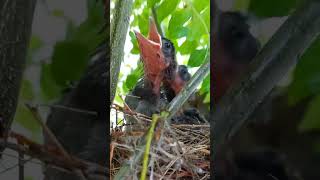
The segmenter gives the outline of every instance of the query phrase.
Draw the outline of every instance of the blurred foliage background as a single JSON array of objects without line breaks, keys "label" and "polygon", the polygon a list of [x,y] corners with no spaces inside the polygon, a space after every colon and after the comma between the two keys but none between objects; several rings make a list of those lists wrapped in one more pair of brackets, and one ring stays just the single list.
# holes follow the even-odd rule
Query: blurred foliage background
[{"label": "blurred foliage background", "polygon": [[[28,53],[28,57],[26,69],[21,89],[18,109],[15,120],[19,124],[35,133],[41,132],[39,127],[31,120],[32,116],[24,106],[24,102],[30,102],[47,105],[56,101],[77,81],[78,81],[84,72],[88,64],[90,59],[94,54],[95,50],[106,36],[106,34],[99,33],[105,23],[104,16],[104,7],[100,1],[91,0],[83,1],[83,8],[87,8],[83,15],[83,20],[78,20],[78,24],[71,18],[67,16],[68,12],[66,12],[62,9],[47,9],[51,16],[61,22],[60,25],[61,37],[47,41],[45,38],[41,40],[41,35],[37,34],[37,30],[34,30],[31,39]],[[37,11],[36,13],[35,21],[37,18]]]},{"label": "blurred foliage background", "polygon": [[[104,6],[102,1],[90,0],[39,0],[37,3],[34,15],[32,30],[32,35],[30,41],[27,58],[27,62],[23,78],[17,110],[12,128],[13,130],[26,136],[37,142],[42,143],[42,133],[41,128],[29,110],[26,108],[25,103],[32,103],[38,105],[44,122],[50,110],[50,105],[59,100],[63,95],[82,75],[97,47],[108,34],[99,33],[105,23],[104,14]],[[0,179],[18,179],[18,172],[17,160],[13,151],[5,150],[4,154],[11,154],[12,156],[3,155],[4,159],[1,161],[0,174]],[[25,164],[25,178],[29,180],[42,179],[42,175],[41,164],[32,160]]]},{"label": "blurred foliage background", "polygon": [[[299,123],[296,128],[296,131],[302,135],[320,132],[320,63],[320,38],[318,38],[306,51],[297,64],[283,81],[278,84],[277,89],[281,89],[282,95],[286,97],[286,104],[287,108],[291,108],[298,107],[300,104],[305,109]],[[285,0],[281,1],[271,0],[227,0],[225,1],[216,1],[223,10],[238,10],[247,13],[254,19],[251,23],[253,24],[252,31],[258,38],[263,46],[272,35],[295,9],[295,8],[300,6],[305,0]],[[320,141],[314,143],[314,152],[320,152]],[[292,117],[288,113],[287,118],[289,119],[283,120],[289,123],[293,123],[291,120],[298,117]]]},{"label": "blurred foliage background", "polygon": [[[135,85],[137,81],[141,78],[143,71],[141,63],[139,59],[139,51],[137,41],[132,30],[136,30],[146,36],[149,29],[149,18],[154,16],[152,9],[154,10],[159,24],[160,25],[165,37],[169,39],[174,43],[176,50],[178,64],[183,64],[188,66],[189,70],[192,74],[197,70],[204,61],[205,57],[209,55],[210,43],[210,4],[209,0],[203,0],[199,1],[195,0],[134,0],[133,10],[130,20],[130,28],[126,38],[124,63],[123,61],[121,68],[115,101],[114,102],[120,105],[123,104],[122,99]],[[208,109],[209,108],[210,94],[210,79],[208,75],[199,88],[199,94],[203,97],[202,101],[207,104]],[[111,11],[114,7],[114,4],[117,0],[111,0]],[[111,21],[113,20],[111,16]]]}]

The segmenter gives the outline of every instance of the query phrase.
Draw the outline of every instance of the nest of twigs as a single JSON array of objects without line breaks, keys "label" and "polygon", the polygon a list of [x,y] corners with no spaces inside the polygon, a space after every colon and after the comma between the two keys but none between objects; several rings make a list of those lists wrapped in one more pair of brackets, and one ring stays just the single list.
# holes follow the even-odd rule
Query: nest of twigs
[{"label": "nest of twigs", "polygon": [[[210,179],[210,125],[206,123],[204,124],[173,124],[166,126],[162,123],[158,123],[152,142],[149,155],[147,179],[150,177],[153,179]],[[129,131],[129,125],[123,125],[113,128],[111,133],[112,139],[110,157],[110,161],[111,179],[117,174],[124,164],[130,164],[130,173],[123,179],[139,179],[142,167],[142,157],[137,163],[134,159],[138,152],[144,152],[146,149],[138,149],[142,143],[142,139],[148,130],[149,125],[143,126],[147,128],[135,131]],[[145,124],[151,124],[149,122]]]}]

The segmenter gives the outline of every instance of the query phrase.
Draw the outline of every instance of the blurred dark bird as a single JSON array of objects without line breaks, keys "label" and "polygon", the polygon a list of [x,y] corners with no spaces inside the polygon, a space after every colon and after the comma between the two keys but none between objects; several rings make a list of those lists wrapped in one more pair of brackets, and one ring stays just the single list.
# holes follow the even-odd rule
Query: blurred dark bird
[{"label": "blurred dark bird", "polygon": [[214,45],[213,56],[213,60],[211,64],[211,72],[212,80],[211,87],[213,98],[213,103],[217,103],[235,81],[240,77],[247,71],[248,66],[253,58],[255,57],[260,47],[258,40],[250,33],[248,24],[245,16],[237,12],[222,12],[220,16],[218,31],[216,37],[216,41]]},{"label": "blurred dark bird", "polygon": [[164,81],[163,86],[163,90],[168,101],[171,102],[171,101],[183,88],[186,84],[191,78],[191,75],[188,70],[187,66],[183,65],[179,65],[176,72],[172,76],[168,76],[171,78],[165,78]]},{"label": "blurred dark bird", "polygon": [[[74,86],[63,94],[63,97],[56,104],[64,108],[58,108],[52,107],[49,115],[47,118],[46,124],[51,130],[68,153],[73,156],[98,164],[107,168],[109,143],[109,129],[108,108],[109,104],[108,100],[109,78],[109,63],[106,61],[110,58],[107,52],[109,48],[108,37],[103,40],[92,55],[87,68],[82,77]],[[47,166],[44,171],[45,180],[76,180],[80,179],[77,175],[59,170],[50,166]],[[47,147],[55,147],[55,144],[44,134],[44,142]],[[68,107],[81,110],[81,112],[68,109]],[[107,26],[106,25],[101,33],[106,33]]]}]

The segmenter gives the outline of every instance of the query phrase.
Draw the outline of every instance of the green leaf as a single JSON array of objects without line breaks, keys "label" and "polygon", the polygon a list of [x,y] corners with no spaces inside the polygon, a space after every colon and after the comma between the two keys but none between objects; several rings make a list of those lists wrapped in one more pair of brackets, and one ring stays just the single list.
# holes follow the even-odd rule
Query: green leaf
[{"label": "green leaf", "polygon": [[126,83],[123,83],[122,88],[122,90],[123,94],[127,94],[131,89],[127,88]]},{"label": "green leaf", "polygon": [[[210,7],[206,8],[200,15],[202,17],[207,29],[208,29],[208,30],[210,34]],[[202,26],[204,26],[203,24]]]},{"label": "green leaf", "polygon": [[210,103],[210,93],[207,93],[203,101],[203,103]]},{"label": "green leaf", "polygon": [[208,0],[199,0],[201,1],[197,0],[193,0],[193,3],[192,4],[197,11],[200,12],[205,8],[209,6],[210,1]]},{"label": "green leaf", "polygon": [[50,13],[54,16],[57,17],[64,17],[64,11],[60,9],[55,9]]},{"label": "green leaf", "polygon": [[289,105],[294,105],[304,99],[312,95],[319,94],[320,92],[320,62],[318,59],[320,56],[320,38],[318,38],[300,59],[294,71],[294,77],[293,81],[290,85],[289,88],[288,97]]},{"label": "green leaf", "polygon": [[197,42],[198,41],[188,41],[188,39],[186,39],[181,45],[179,48],[179,52],[183,55],[188,54],[196,49],[198,45]]},{"label": "green leaf", "polygon": [[200,89],[200,93],[201,95],[205,93],[210,92],[210,75],[209,75],[203,80],[202,85]]},{"label": "green leaf", "polygon": [[134,54],[139,54],[139,49],[137,40],[133,32],[131,31],[130,30],[129,35],[131,38],[131,42],[133,46],[132,50],[131,48],[131,53]]},{"label": "green leaf", "polygon": [[158,20],[160,22],[173,12],[176,8],[179,3],[179,0],[163,0],[161,4],[159,6],[157,10]]},{"label": "green leaf", "polygon": [[96,16],[102,12],[102,16],[103,16],[104,8],[105,7],[103,3],[103,1],[99,0],[87,0],[87,11],[88,17]]},{"label": "green leaf", "polygon": [[29,49],[31,52],[31,53],[39,49],[43,46],[43,43],[41,39],[37,36],[33,36],[35,35],[31,36],[31,37],[29,45]]},{"label": "green leaf", "polygon": [[139,51],[138,47],[134,46],[131,50],[130,52],[133,54],[139,54],[140,51]]},{"label": "green leaf", "polygon": [[15,122],[17,122],[19,124],[32,132],[40,132],[41,129],[37,122],[35,121],[33,116],[31,112],[26,107],[26,106],[21,102],[18,103],[17,112],[15,116]]},{"label": "green leaf", "polygon": [[191,9],[187,8],[189,9],[184,9],[176,11],[173,13],[171,18],[169,22],[168,30],[169,34],[169,38],[173,39],[177,39],[187,35],[188,29],[188,28],[182,26],[191,18],[192,14]]},{"label": "green leaf", "polygon": [[139,63],[138,67],[131,72],[127,77],[125,83],[126,87],[129,89],[133,89],[136,84],[141,76],[142,76],[142,69],[143,67],[141,63]]},{"label": "green leaf", "polygon": [[89,50],[87,46],[86,45],[74,42],[59,42],[55,44],[52,60],[52,64],[51,69],[54,80],[56,81],[58,85],[64,86],[69,83],[67,82],[78,80],[84,71],[86,67],[89,57]]},{"label": "green leaf", "polygon": [[147,4],[149,8],[152,8],[155,4],[160,2],[160,0],[147,0]]},{"label": "green leaf", "polygon": [[140,9],[141,7],[142,1],[140,0],[134,0],[133,9],[134,10]]},{"label": "green leaf", "polygon": [[114,101],[118,103],[120,105],[123,103],[121,98],[120,97],[118,93],[116,93],[115,100]]},{"label": "green leaf", "polygon": [[209,10],[208,8],[200,14],[196,14],[198,13],[193,11],[192,16],[191,22],[189,25],[190,31],[188,31],[187,39],[190,41],[198,40],[200,39],[202,35],[206,33],[206,29],[204,25],[206,25],[208,29],[209,28],[210,18]]},{"label": "green leaf", "polygon": [[77,28],[75,24],[74,25],[73,21],[67,21],[66,32],[66,40],[72,40],[72,37],[73,39],[75,33],[77,32]]},{"label": "green leaf", "polygon": [[139,78],[136,74],[130,74],[129,76],[128,74],[126,81],[126,85],[128,89],[133,89],[137,82]]},{"label": "green leaf", "polygon": [[42,64],[41,70],[40,85],[41,89],[41,93],[44,99],[48,101],[60,97],[62,89],[62,87],[58,86],[54,80],[52,76],[50,64]]},{"label": "green leaf", "polygon": [[133,21],[131,22],[130,27],[133,27],[138,26],[138,18],[134,15]]},{"label": "green leaf", "polygon": [[145,8],[142,13],[142,14],[137,17],[138,19],[138,24],[140,33],[144,35],[145,36],[149,35],[148,34],[149,28],[149,9]]},{"label": "green leaf", "polygon": [[195,50],[191,53],[188,63],[189,66],[194,67],[198,67],[202,64],[203,64],[205,56],[206,56],[207,50],[208,49],[201,49],[199,50]]},{"label": "green leaf", "polygon": [[33,100],[34,96],[32,83],[28,80],[24,79],[22,82],[20,93],[20,95],[24,100],[28,100],[29,101]]},{"label": "green leaf", "polygon": [[276,0],[251,0],[249,7],[249,11],[253,13],[257,16],[262,17],[267,17],[282,16],[286,16],[296,7],[299,0],[280,0],[282,1]]},{"label": "green leaf", "polygon": [[304,132],[314,130],[319,130],[320,128],[320,113],[319,109],[320,105],[320,95],[318,95],[312,100],[308,106],[307,110],[302,121],[299,125],[299,131]]},{"label": "green leaf", "polygon": [[177,39],[187,36],[189,29],[186,27],[180,27],[175,29],[177,30],[175,31],[170,32],[169,36],[168,34],[169,39]]},{"label": "green leaf", "polygon": [[94,51],[99,44],[106,38],[107,34],[105,33],[98,33],[101,29],[105,22],[104,13],[104,7],[101,2],[102,1],[96,2],[94,1],[96,0],[89,0],[87,1],[88,7],[88,16],[86,20],[77,27],[71,22],[68,22],[67,31],[67,41],[76,41],[80,43],[85,44],[87,45],[90,51]]}]

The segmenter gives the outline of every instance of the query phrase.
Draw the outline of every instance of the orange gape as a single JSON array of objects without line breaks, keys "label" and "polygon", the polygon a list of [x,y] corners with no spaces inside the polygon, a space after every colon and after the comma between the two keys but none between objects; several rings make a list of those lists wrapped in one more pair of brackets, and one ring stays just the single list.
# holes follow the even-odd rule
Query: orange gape
[{"label": "orange gape", "polygon": [[152,83],[153,91],[157,96],[158,94],[159,96],[161,83],[164,77],[164,70],[168,67],[170,63],[166,61],[163,53],[161,49],[162,45],[162,41],[161,37],[158,32],[155,24],[153,20],[150,20],[149,36],[148,39],[146,38],[138,32],[135,32],[136,36],[139,46],[141,58],[144,65],[144,67],[145,79],[146,79]]},{"label": "orange gape", "polygon": [[242,14],[235,12],[223,12],[220,16],[219,26],[218,31],[216,35],[216,39],[213,46],[213,50],[211,68],[211,88],[213,99],[213,103],[216,104],[225,94],[233,83],[237,80],[246,72],[249,65],[251,61],[257,53],[260,46],[259,42],[255,39],[249,31],[249,26],[246,22],[247,19]]}]

